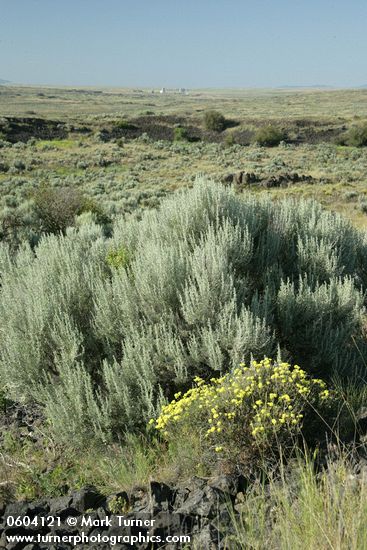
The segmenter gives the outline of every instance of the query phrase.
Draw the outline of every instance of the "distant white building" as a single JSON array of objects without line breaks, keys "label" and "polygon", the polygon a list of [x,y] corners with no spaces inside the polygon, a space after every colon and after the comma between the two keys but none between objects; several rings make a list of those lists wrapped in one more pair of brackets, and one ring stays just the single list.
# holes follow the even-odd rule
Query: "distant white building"
[{"label": "distant white building", "polygon": [[178,94],[187,95],[188,93],[188,89],[184,88],[177,88],[173,89],[162,87],[159,92],[161,94]]}]

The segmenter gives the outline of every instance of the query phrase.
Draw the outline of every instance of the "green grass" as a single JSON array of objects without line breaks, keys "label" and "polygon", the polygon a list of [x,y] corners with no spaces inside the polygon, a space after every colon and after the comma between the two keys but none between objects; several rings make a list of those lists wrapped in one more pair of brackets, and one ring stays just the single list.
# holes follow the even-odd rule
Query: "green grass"
[{"label": "green grass", "polygon": [[341,458],[320,474],[315,473],[313,462],[307,459],[300,459],[294,467],[292,477],[286,476],[284,471],[280,480],[275,479],[266,487],[260,483],[254,485],[249,491],[240,505],[241,512],[240,519],[232,517],[232,521],[235,533],[230,543],[232,548],[238,550],[243,548],[277,550],[362,550],[366,549],[367,531],[367,479],[357,479],[353,474],[345,459]]},{"label": "green grass", "polygon": [[48,147],[52,147],[54,148],[63,150],[64,149],[70,149],[76,146],[77,145],[75,141],[76,140],[68,139],[56,139],[54,140],[41,140],[37,141],[36,146],[39,149],[47,149]]},{"label": "green grass", "polygon": [[20,438],[18,433],[6,432],[1,446],[0,465],[0,501],[14,498],[22,500],[57,496],[91,483],[106,494],[124,490],[130,490],[137,486],[146,486],[152,478],[173,484],[180,480],[189,478],[195,475],[208,475],[209,471],[204,464],[198,464],[197,457],[198,444],[194,435],[188,446],[187,441],[177,442],[168,447],[157,439],[148,439],[142,436],[128,435],[123,446],[116,444],[104,448],[92,446],[80,453],[59,445],[46,435],[40,437],[38,445]]}]

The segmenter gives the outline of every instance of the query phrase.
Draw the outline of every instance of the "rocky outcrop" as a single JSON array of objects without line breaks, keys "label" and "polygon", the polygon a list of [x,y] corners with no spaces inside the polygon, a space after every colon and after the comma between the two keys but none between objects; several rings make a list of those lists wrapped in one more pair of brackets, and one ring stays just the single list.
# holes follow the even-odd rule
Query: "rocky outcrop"
[{"label": "rocky outcrop", "polygon": [[[64,496],[35,502],[12,502],[5,506],[0,505],[0,550],[43,550],[94,549],[103,550],[108,548],[147,550],[160,549],[173,550],[187,548],[211,550],[230,550],[236,547],[236,524],[241,525],[240,513],[246,508],[246,496],[250,484],[257,483],[242,476],[220,475],[212,478],[194,477],[186,483],[173,487],[161,482],[151,481],[147,487],[137,487],[130,491],[123,491],[107,496],[103,495],[94,486],[88,486]],[[367,457],[357,453],[351,457],[350,470],[344,482],[358,489],[367,482]],[[336,444],[330,444],[320,456],[316,466],[324,480],[325,472],[333,474],[333,449],[335,446],[335,467],[338,468],[339,448]],[[284,471],[288,485],[296,487],[296,470],[289,463]],[[264,492],[269,498],[266,504],[269,512],[267,517],[268,529],[272,529],[271,511],[272,501],[269,485],[265,481]],[[282,483],[282,479],[274,479],[273,484]],[[188,537],[184,543],[179,537]],[[28,537],[22,540],[13,537]]]},{"label": "rocky outcrop", "polygon": [[[106,497],[91,486],[86,487],[69,495],[37,502],[14,502],[0,509],[1,518],[0,529],[0,548],[11,550],[24,548],[36,550],[55,548],[65,549],[72,548],[112,548],[105,540],[115,536],[140,536],[140,540],[135,540],[133,545],[121,542],[114,544],[113,548],[135,548],[139,549],[158,548],[174,549],[185,547],[181,542],[166,542],[169,536],[190,536],[190,546],[208,549],[231,548],[232,522],[232,514],[236,512],[236,504],[241,498],[246,486],[245,478],[225,475],[210,479],[195,477],[185,484],[173,487],[152,480],[148,487],[137,488],[129,492],[122,492]],[[45,542],[47,536],[80,536],[80,544],[74,545],[64,542],[51,545]],[[16,535],[40,537],[37,541],[10,541],[7,537]],[[83,543],[83,536],[101,541],[94,546],[91,542]],[[21,518],[15,526],[11,518]],[[18,525],[25,517],[27,525]],[[48,518],[60,518],[53,522]],[[156,541],[157,536],[161,542]]]},{"label": "rocky outcrop", "polygon": [[287,187],[299,183],[306,183],[310,184],[319,183],[325,183],[315,179],[309,175],[299,174],[295,172],[289,173],[288,172],[270,176],[268,177],[264,177],[251,173],[240,171],[240,172],[228,174],[221,179],[224,184],[231,184],[237,187],[242,188],[253,185],[257,185],[263,187],[268,188]]}]

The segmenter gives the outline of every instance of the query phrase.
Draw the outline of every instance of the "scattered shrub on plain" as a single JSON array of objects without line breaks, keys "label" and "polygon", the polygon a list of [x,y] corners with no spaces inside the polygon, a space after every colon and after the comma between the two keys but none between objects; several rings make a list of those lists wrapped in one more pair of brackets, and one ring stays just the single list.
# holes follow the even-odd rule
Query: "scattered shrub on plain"
[{"label": "scattered shrub on plain", "polygon": [[224,116],[219,112],[215,110],[209,110],[204,113],[204,125],[206,130],[210,131],[221,132],[225,129],[226,121]]},{"label": "scattered shrub on plain", "polygon": [[75,216],[81,213],[84,199],[82,193],[76,189],[63,187],[53,188],[46,186],[40,186],[33,194],[34,210],[38,218],[41,230],[47,233],[65,232],[66,228],[74,224]]},{"label": "scattered shrub on plain", "polygon": [[175,127],[174,130],[174,141],[187,141],[188,139],[188,131],[186,128],[182,127]]},{"label": "scattered shrub on plain", "polygon": [[14,168],[15,168],[19,171],[24,171],[26,169],[26,165],[25,164],[22,160],[18,159],[16,159],[13,164]]},{"label": "scattered shrub on plain", "polygon": [[272,125],[264,126],[259,128],[255,134],[254,139],[255,142],[262,146],[271,147],[276,146],[286,139],[285,133],[280,129]]},{"label": "scattered shrub on plain", "polygon": [[358,198],[358,194],[357,191],[351,190],[353,191],[348,191],[344,193],[344,197],[347,201],[351,201]]},{"label": "scattered shrub on plain", "polygon": [[367,146],[367,123],[350,128],[343,137],[344,143],[350,146],[359,147]]},{"label": "scattered shrub on plain", "polygon": [[117,129],[123,130],[128,129],[134,129],[135,127],[133,123],[129,121],[125,120],[117,120],[119,121],[114,121],[114,127]]},{"label": "scattered shrub on plain", "polygon": [[75,221],[76,216],[88,211],[94,213],[97,223],[106,224],[110,221],[99,205],[93,199],[85,197],[79,189],[68,187],[57,187],[53,188],[42,184],[32,195],[33,201],[33,209],[38,221],[39,231],[47,233],[56,233],[60,232],[65,233],[67,227],[73,226]]},{"label": "scattered shrub on plain", "polygon": [[235,137],[233,133],[230,133],[226,135],[224,142],[227,147],[231,147],[231,146],[235,145],[236,142]]}]

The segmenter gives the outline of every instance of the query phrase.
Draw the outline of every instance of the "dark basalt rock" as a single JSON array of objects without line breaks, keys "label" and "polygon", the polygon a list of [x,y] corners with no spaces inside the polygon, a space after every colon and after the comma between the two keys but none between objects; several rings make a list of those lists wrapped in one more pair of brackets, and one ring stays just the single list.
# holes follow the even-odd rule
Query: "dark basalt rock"
[{"label": "dark basalt rock", "polygon": [[77,510],[82,513],[86,512],[86,510],[94,509],[98,508],[101,504],[105,502],[105,498],[102,494],[98,492],[96,488],[92,486],[87,486],[78,491],[72,493],[72,498],[71,505]]},{"label": "dark basalt rock", "polygon": [[77,517],[81,515],[81,512],[79,511],[75,508],[71,506],[64,509],[59,512],[58,516],[62,522],[66,520],[67,518],[72,517]]},{"label": "dark basalt rock", "polygon": [[285,173],[283,174],[275,175],[261,181],[261,185],[266,188],[283,187],[287,187],[294,184],[299,183],[305,183],[312,184],[316,182],[311,176],[307,175],[300,175],[297,173]]},{"label": "dark basalt rock", "polygon": [[228,494],[234,496],[245,488],[248,484],[247,480],[242,476],[235,476],[223,474],[213,478],[208,481],[208,485],[213,488]]},{"label": "dark basalt rock", "polygon": [[5,117],[0,125],[0,130],[5,136],[6,140],[12,143],[21,142],[26,142],[32,138],[41,139],[64,139],[67,135],[66,125],[63,122],[32,117]]},{"label": "dark basalt rock", "polygon": [[[63,536],[81,534],[98,536],[145,535],[149,534],[161,537],[162,542],[169,535],[190,535],[192,543],[201,548],[227,548],[225,538],[231,530],[230,508],[235,514],[234,507],[237,493],[244,488],[245,482],[240,476],[221,475],[210,479],[195,477],[179,487],[173,487],[161,482],[151,481],[148,488],[137,487],[128,493],[124,491],[105,497],[94,486],[88,486],[67,496],[50,499],[44,502],[13,502],[7,505],[3,511],[0,526],[0,542],[6,550],[27,548],[35,550],[52,547],[43,543],[39,545],[19,542],[6,544],[6,535],[11,534],[25,535],[39,533]],[[6,527],[6,517],[11,516],[55,516],[61,519],[62,525],[19,527]],[[181,545],[174,543],[158,545],[142,541],[133,545],[136,549],[155,548],[178,549]],[[154,520],[153,526],[135,525],[133,520]],[[81,526],[81,516],[90,517],[95,524],[88,526]],[[109,547],[102,542],[98,545],[78,545],[78,548],[96,548],[100,549]],[[121,498],[117,505],[122,504],[122,511],[111,510],[111,501]],[[79,518],[77,525],[68,525],[66,521],[68,517]],[[72,548],[67,543],[61,543],[53,546],[59,550]],[[122,527],[118,525],[118,515],[123,516],[127,523]],[[115,548],[128,548],[128,545],[116,543]]]},{"label": "dark basalt rock", "polygon": [[72,497],[70,496],[62,496],[64,497],[59,497],[55,498],[50,501],[50,515],[53,516],[59,516],[62,511],[69,508],[70,505],[72,501]]},{"label": "dark basalt rock", "polygon": [[152,506],[155,506],[165,511],[172,510],[172,504],[174,500],[175,491],[173,490],[167,485],[163,483],[152,481],[150,484],[150,491],[152,502]]},{"label": "dark basalt rock", "polygon": [[247,173],[241,170],[240,172],[228,174],[222,178],[222,183],[234,185],[241,189],[251,185],[259,185],[266,188],[286,187],[300,183],[314,184],[315,183],[326,183],[323,181],[315,180],[312,176],[290,172],[287,172],[270,176],[265,178],[252,173]]}]

